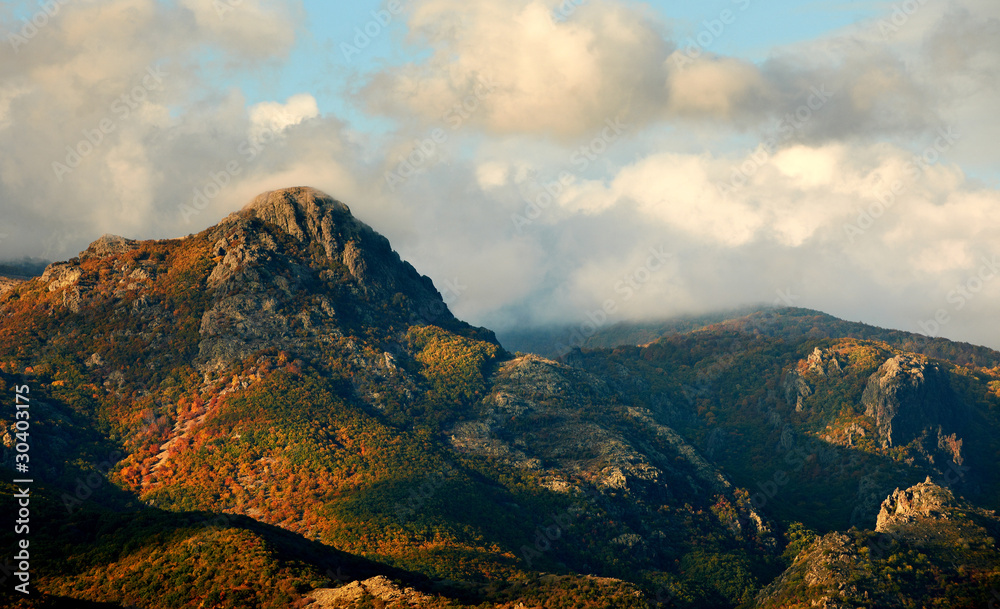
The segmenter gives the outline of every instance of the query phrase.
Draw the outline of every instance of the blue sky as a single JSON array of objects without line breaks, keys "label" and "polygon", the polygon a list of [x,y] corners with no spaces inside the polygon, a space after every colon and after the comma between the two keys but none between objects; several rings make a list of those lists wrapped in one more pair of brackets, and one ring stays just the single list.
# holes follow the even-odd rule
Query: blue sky
[{"label": "blue sky", "polygon": [[[1000,302],[1000,273],[993,270],[1000,224],[1000,121],[1000,6],[992,0],[865,2],[727,0],[637,3],[623,0],[587,0],[562,18],[559,0],[408,0],[387,27],[375,26],[371,13],[390,6],[385,2],[322,2],[315,0],[79,0],[45,16],[40,2],[21,0],[0,5],[0,25],[6,39],[0,70],[0,258],[69,259],[103,233],[158,239],[197,232],[231,213],[264,189],[313,185],[344,201],[437,285],[459,285],[448,302],[461,318],[498,329],[555,323],[583,323],[609,300],[617,304],[615,320],[652,318],[765,302],[814,307],[845,318],[1000,346],[994,311]],[[367,26],[372,40],[347,59],[343,52]],[[652,251],[671,254],[642,284]]]}]

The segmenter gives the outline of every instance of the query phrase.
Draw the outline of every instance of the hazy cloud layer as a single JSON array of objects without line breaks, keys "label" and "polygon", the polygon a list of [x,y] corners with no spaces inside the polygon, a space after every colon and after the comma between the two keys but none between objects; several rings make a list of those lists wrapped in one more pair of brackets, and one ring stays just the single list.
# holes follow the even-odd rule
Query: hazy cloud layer
[{"label": "hazy cloud layer", "polygon": [[[167,237],[201,231],[267,188],[307,184],[329,191],[389,238],[401,254],[434,279],[460,317],[495,326],[655,317],[755,302],[782,302],[909,330],[924,330],[941,310],[949,319],[934,332],[1000,347],[994,312],[999,301],[1000,197],[996,184],[1000,61],[1000,8],[984,0],[922,4],[911,14],[885,16],[791,47],[773,49],[765,62],[714,54],[671,29],[670,17],[635,3],[592,0],[561,16],[554,0],[413,0],[404,16],[411,63],[372,63],[343,87],[346,103],[392,125],[387,129],[321,112],[320,92],[307,89],[251,103],[236,83],[292,65],[295,46],[311,27],[297,3],[124,0],[67,3],[30,37],[8,39],[0,63],[0,257],[69,258],[106,231],[138,237]],[[738,27],[743,3],[733,3],[725,28]],[[5,30],[19,36],[23,22],[6,14]],[[329,57],[315,57],[317,66],[342,61],[335,44]]]},{"label": "hazy cloud layer", "polygon": [[[923,7],[896,27],[891,19],[794,49],[780,50],[763,65],[710,53],[711,43],[740,21],[743,5],[736,3],[708,21],[695,36],[678,40],[642,5],[619,2],[587,2],[560,21],[557,2],[538,0],[481,1],[427,0],[419,4],[410,17],[410,44],[431,51],[427,59],[387,69],[373,77],[363,91],[371,109],[393,116],[411,115],[433,124],[478,82],[490,82],[497,89],[470,120],[493,134],[538,134],[566,138],[588,134],[610,117],[619,117],[640,127],[659,121],[695,120],[720,122],[738,129],[769,129],[778,121],[794,122],[809,104],[815,115],[801,133],[816,142],[860,136],[904,134],[910,136],[943,123],[941,113],[953,99],[942,92],[942,85],[959,86],[966,78],[983,85],[994,77],[998,37],[988,35],[997,29],[960,7],[942,17],[940,7]],[[893,44],[891,39],[918,30],[928,37],[922,45]],[[832,98],[817,100],[817,90],[832,92]],[[934,20],[923,25],[918,17],[933,15]]]}]

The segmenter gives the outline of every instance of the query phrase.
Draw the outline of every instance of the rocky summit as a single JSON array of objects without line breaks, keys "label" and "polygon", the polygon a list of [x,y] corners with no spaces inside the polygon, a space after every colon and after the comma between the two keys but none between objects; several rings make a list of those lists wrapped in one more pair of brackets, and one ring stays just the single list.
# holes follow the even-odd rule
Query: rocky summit
[{"label": "rocky summit", "polygon": [[[3,606],[202,607],[942,607],[984,607],[1000,584],[996,509],[1000,506],[1000,354],[985,348],[845,322],[816,311],[790,308],[739,311],[604,328],[578,349],[511,353],[492,333],[454,318],[436,288],[345,204],[311,187],[266,191],[216,225],[184,238],[148,241],[104,234],[76,258],[51,264],[38,276],[0,280],[0,395],[30,394],[30,420],[10,408],[2,412],[3,504],[14,514],[15,479],[32,476],[30,557],[35,597],[3,592]],[[519,330],[520,344],[542,346],[562,330]],[[9,548],[19,541],[9,526],[0,535]],[[30,439],[30,463],[19,457]]]},{"label": "rocky summit", "polygon": [[[994,512],[982,510],[955,498],[951,492],[928,480],[903,490],[897,489],[883,502],[874,532],[853,529],[845,533],[835,532],[816,539],[796,557],[790,569],[758,595],[757,607],[826,607],[833,609],[864,606],[868,607],[963,606],[958,589],[972,584],[983,572],[989,573],[1000,561],[1000,553],[995,540],[1000,530],[1000,520]],[[976,595],[983,607],[991,601],[993,592],[982,587]],[[802,599],[811,599],[807,606]]]}]

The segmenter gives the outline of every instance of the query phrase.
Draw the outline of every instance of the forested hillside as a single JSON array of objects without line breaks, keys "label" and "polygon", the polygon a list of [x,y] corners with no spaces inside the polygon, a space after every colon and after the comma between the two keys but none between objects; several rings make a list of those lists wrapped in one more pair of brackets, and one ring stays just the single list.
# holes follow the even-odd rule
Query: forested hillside
[{"label": "forested hillside", "polygon": [[[827,546],[861,557],[889,497],[930,477],[951,512],[912,526],[858,576],[837,571],[827,578],[874,594],[889,576],[906,579],[889,606],[919,606],[939,597],[961,605],[982,599],[997,579],[996,537],[991,510],[1000,506],[1000,353],[850,324],[813,311],[778,309],[661,327],[617,330],[616,346],[570,350],[560,361],[506,351],[490,331],[454,318],[431,281],[399,258],[385,239],[353,216],[346,205],[310,188],[266,192],[221,223],[184,239],[143,242],[105,235],[76,257],[0,293],[0,394],[10,401],[18,388],[30,389],[30,463],[18,474],[18,422],[13,407],[2,412],[4,481],[32,475],[32,597],[6,589],[5,603],[18,606],[191,607],[383,606],[709,607],[802,606],[829,594],[830,586],[802,586],[803,572],[828,559]],[[936,531],[946,519],[959,553],[921,546],[922,526]],[[4,482],[4,503],[13,513],[16,485]],[[12,548],[21,536],[5,528],[3,543]]]}]

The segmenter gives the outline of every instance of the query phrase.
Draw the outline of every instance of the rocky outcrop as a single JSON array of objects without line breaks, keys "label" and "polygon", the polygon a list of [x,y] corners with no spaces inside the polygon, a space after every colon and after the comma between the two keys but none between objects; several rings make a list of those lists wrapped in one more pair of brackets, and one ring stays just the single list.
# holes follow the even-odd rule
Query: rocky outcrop
[{"label": "rocky outcrop", "polygon": [[[898,488],[885,499],[877,518],[875,534],[852,529],[849,533],[834,532],[820,537],[798,554],[789,568],[757,595],[755,607],[759,609],[783,609],[787,607],[811,607],[848,608],[863,607],[896,608],[933,606],[945,596],[941,582],[951,589],[967,585],[973,597],[985,594],[990,578],[978,572],[978,567],[995,573],[1000,557],[996,541],[1000,523],[994,512],[975,507],[928,479],[902,491]],[[921,557],[921,562],[907,562],[917,551]]]},{"label": "rocky outcrop", "polygon": [[920,518],[946,518],[945,508],[955,504],[955,497],[950,491],[934,484],[929,477],[923,482],[904,490],[896,489],[882,504],[876,522],[876,532],[889,532],[894,525],[913,522]]},{"label": "rocky outcrop", "polygon": [[76,284],[82,276],[80,269],[75,264],[68,262],[52,263],[46,268],[41,277],[41,281],[48,284],[47,289],[51,292]]},{"label": "rocky outcrop", "polygon": [[836,353],[830,350],[824,350],[816,347],[806,360],[807,370],[812,373],[822,376],[838,376],[842,374],[842,369]]},{"label": "rocky outcrop", "polygon": [[873,418],[884,447],[901,446],[928,434],[944,435],[958,431],[964,421],[965,407],[950,385],[946,371],[937,363],[928,361],[926,357],[913,354],[900,354],[887,360],[869,379],[861,399],[867,416]]},{"label": "rocky outcrop", "polygon": [[291,236],[304,246],[317,262],[336,262],[342,264],[357,281],[360,288],[368,294],[391,298],[395,293],[402,293],[412,298],[436,300],[441,298],[430,279],[421,275],[408,263],[403,261],[392,249],[387,239],[353,216],[348,206],[315,189],[307,187],[297,187],[266,192],[257,197],[241,211],[228,217],[223,224],[256,218]]},{"label": "rocky outcrop", "polygon": [[360,605],[365,602],[381,601],[381,606],[388,608],[423,606],[434,598],[411,588],[398,586],[386,577],[380,575],[361,581],[355,581],[338,588],[326,588],[316,589],[306,595],[306,599],[311,599],[316,602],[308,606],[318,609],[329,609],[357,606],[372,606],[367,604]]},{"label": "rocky outcrop", "polygon": [[138,248],[141,242],[134,240],[125,238],[117,235],[105,234],[97,240],[92,243],[85,251],[81,253],[80,258],[93,257],[101,258],[128,252]]},{"label": "rocky outcrop", "polygon": [[802,377],[796,369],[791,369],[785,376],[782,382],[782,386],[787,404],[795,407],[796,412],[800,412],[804,410],[804,399],[812,395],[812,389],[806,381]]},{"label": "rocky outcrop", "polygon": [[[204,313],[201,324],[200,364],[208,370],[217,369],[267,346],[288,349],[308,354],[344,338],[344,325],[382,326],[394,320],[404,323],[457,323],[429,278],[421,275],[393,251],[385,238],[352,215],[348,206],[317,190],[303,187],[264,192],[239,212],[232,214],[206,233],[212,245],[210,253],[217,262],[207,280],[207,288],[215,290],[213,306]],[[423,314],[434,310],[433,320]]]},{"label": "rocky outcrop", "polygon": [[792,606],[831,609],[846,609],[858,607],[903,607],[893,595],[880,590],[880,586],[849,534],[834,532],[819,538],[797,556],[793,564],[787,571],[758,593],[755,605],[756,609],[777,609]]},{"label": "rocky outcrop", "polygon": [[805,400],[813,394],[813,388],[804,377],[813,374],[821,377],[834,376],[840,376],[843,372],[836,354],[831,350],[823,350],[817,347],[804,362],[800,361],[798,365],[787,372],[783,378],[781,387],[787,404],[794,407],[796,412],[802,412],[805,408]]},{"label": "rocky outcrop", "polygon": [[12,277],[4,276],[0,276],[0,295],[8,291],[15,289],[19,285],[25,281],[24,279]]}]

